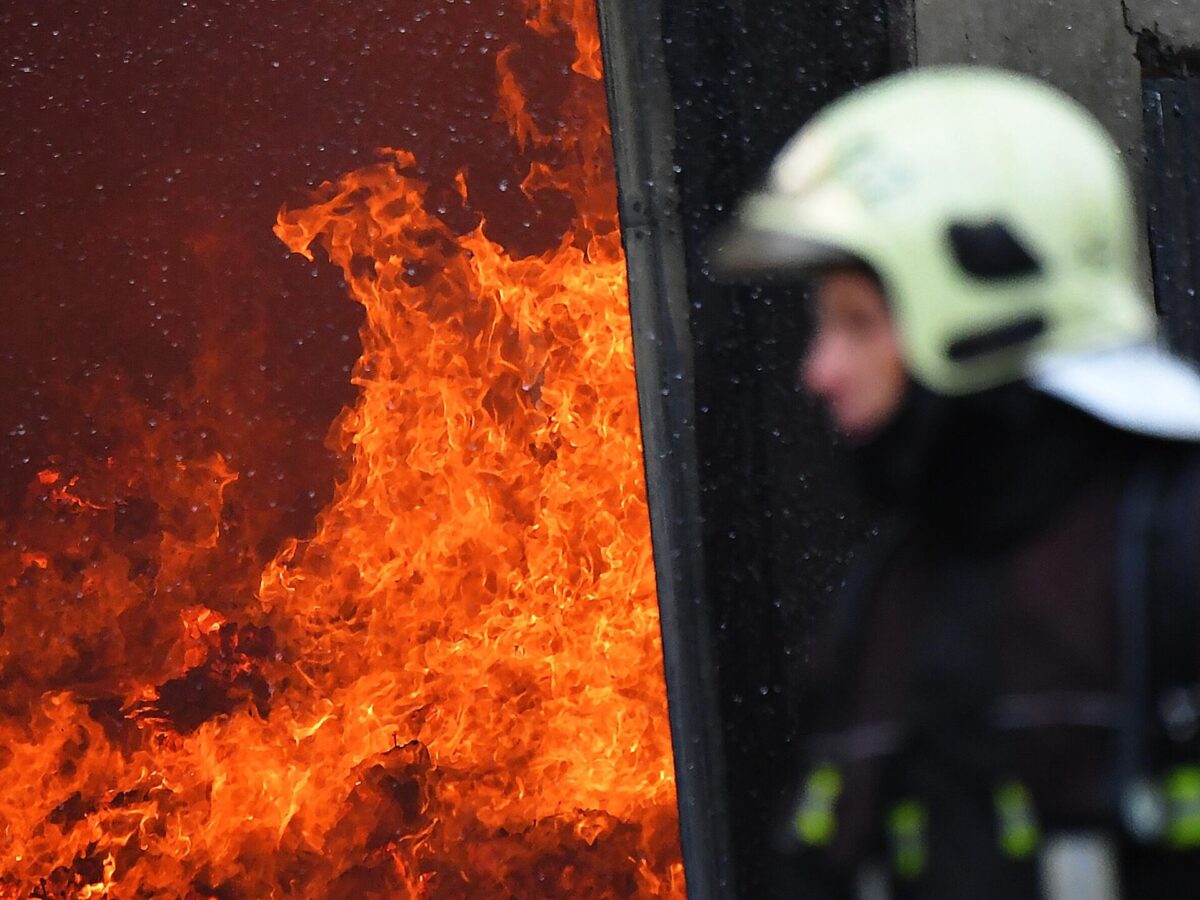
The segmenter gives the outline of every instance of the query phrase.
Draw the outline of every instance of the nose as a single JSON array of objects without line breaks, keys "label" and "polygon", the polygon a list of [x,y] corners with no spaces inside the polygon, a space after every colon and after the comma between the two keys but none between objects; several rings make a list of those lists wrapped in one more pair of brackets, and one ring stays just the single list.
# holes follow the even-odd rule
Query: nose
[{"label": "nose", "polygon": [[844,379],[844,354],[839,350],[838,343],[830,334],[818,331],[813,340],[801,364],[798,374],[801,385],[812,394],[827,399]]}]

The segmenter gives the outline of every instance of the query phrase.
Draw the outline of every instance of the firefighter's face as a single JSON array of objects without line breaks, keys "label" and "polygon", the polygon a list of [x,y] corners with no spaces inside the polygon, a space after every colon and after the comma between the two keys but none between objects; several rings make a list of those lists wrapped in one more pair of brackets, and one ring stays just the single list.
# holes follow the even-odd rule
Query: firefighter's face
[{"label": "firefighter's face", "polygon": [[866,274],[850,270],[838,270],[825,274],[816,287],[816,326],[813,340],[800,371],[804,386],[826,403],[835,427],[852,440],[867,439],[886,423],[900,407],[909,384],[898,335],[883,294],[875,281]]}]

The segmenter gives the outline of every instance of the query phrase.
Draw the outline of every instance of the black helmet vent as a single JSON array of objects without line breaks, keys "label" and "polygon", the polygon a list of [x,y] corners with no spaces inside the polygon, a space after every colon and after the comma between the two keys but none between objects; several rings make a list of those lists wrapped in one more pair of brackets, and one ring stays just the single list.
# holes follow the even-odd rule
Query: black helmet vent
[{"label": "black helmet vent", "polygon": [[1034,275],[1041,271],[1041,265],[1003,222],[994,221],[983,224],[952,223],[948,229],[948,237],[955,259],[963,270],[976,278],[986,280],[1000,280]]},{"label": "black helmet vent", "polygon": [[949,358],[956,362],[963,362],[1003,350],[1010,350],[1028,343],[1044,334],[1048,325],[1042,316],[1029,316],[991,330],[959,338],[951,343],[946,351]]}]

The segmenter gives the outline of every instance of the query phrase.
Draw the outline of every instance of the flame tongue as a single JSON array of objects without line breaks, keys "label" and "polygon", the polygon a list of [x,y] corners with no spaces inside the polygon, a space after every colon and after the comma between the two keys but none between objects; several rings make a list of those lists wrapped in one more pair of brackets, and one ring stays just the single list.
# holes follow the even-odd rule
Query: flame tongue
[{"label": "flame tongue", "polygon": [[[319,578],[277,565],[268,570],[260,596],[310,642],[301,665],[340,709],[375,711],[357,734],[364,756],[403,722],[402,737],[424,741],[442,773],[442,787],[489,829],[519,829],[531,822],[588,808],[633,821],[672,802],[652,576],[621,259],[597,241],[581,251],[570,236],[551,254],[514,260],[480,228],[457,240],[421,206],[421,187],[402,173],[414,162],[404,152],[388,151],[388,161],[343,178],[318,205],[282,215],[278,233],[294,250],[305,252],[318,237],[368,314],[363,357],[356,375],[363,398],[341,424],[341,440],[354,448],[354,465],[305,556],[319,567]],[[382,668],[361,656],[360,634],[392,665]]]},{"label": "flame tongue", "polygon": [[[275,232],[288,247],[312,260],[319,246],[365,312],[355,403],[340,414],[329,437],[346,458],[346,471],[310,540],[289,540],[260,574],[256,604],[217,602],[230,588],[201,588],[234,565],[213,565],[226,537],[227,489],[238,477],[219,453],[192,454],[137,504],[126,495],[138,481],[136,462],[109,461],[111,490],[88,493],[89,479],[49,467],[37,477],[37,496],[72,524],[68,542],[92,584],[124,585],[107,601],[118,615],[147,615],[169,639],[145,670],[101,679],[39,673],[46,694],[22,700],[30,718],[0,749],[0,770],[27,776],[0,800],[0,896],[63,896],[176,894],[187,884],[192,897],[502,896],[673,896],[683,891],[626,297],[594,17],[589,4],[541,2],[527,23],[541,34],[572,21],[577,59],[557,131],[533,120],[509,54],[497,59],[500,112],[532,158],[522,191],[565,195],[577,210],[574,226],[547,252],[517,259],[489,235],[486,221],[462,235],[433,212],[410,152],[386,148],[377,162],[324,186],[309,207],[281,211]],[[1,565],[28,602],[69,585],[50,532]],[[159,554],[145,573],[124,554],[81,550],[117,509],[133,524],[105,541]],[[170,597],[145,586],[164,574],[196,584],[196,592]],[[4,677],[36,664],[34,656],[15,658],[4,640]],[[460,172],[449,192],[468,204],[471,178]]]}]

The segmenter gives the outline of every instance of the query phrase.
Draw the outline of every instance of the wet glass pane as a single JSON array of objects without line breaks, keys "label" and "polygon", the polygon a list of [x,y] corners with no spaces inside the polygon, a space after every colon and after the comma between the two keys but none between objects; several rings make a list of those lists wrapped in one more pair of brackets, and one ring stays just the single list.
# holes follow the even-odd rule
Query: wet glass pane
[{"label": "wet glass pane", "polygon": [[396,2],[142,5],[52,3],[0,14],[0,30],[12,60],[0,100],[9,127],[0,143],[0,218],[5,224],[0,477],[2,607],[0,615],[0,894],[55,896],[681,896],[683,887],[624,277],[594,8],[571,2]]},{"label": "wet glass pane", "polygon": [[695,366],[695,437],[698,460],[706,609],[715,637],[731,840],[737,897],[803,896],[792,858],[776,849],[794,793],[801,743],[801,708],[810,677],[816,623],[822,620],[851,561],[852,549],[869,539],[870,523],[843,476],[836,447],[820,409],[797,388],[797,368],[807,341],[806,303],[799,287],[778,284],[754,287],[717,283],[711,276],[709,245],[714,231],[727,222],[742,193],[758,186],[771,159],[810,116],[837,96],[907,63],[901,18],[886,0],[855,5],[817,0],[765,2],[741,6],[682,0],[664,5],[665,58],[674,100],[678,177]]},{"label": "wet glass pane", "polygon": [[1200,77],[1174,77],[1162,76],[1143,79],[1143,97],[1146,134],[1146,196],[1154,286],[1157,305],[1173,348],[1195,360],[1200,359],[1200,316],[1197,309],[1197,289],[1200,285],[1200,151]]}]

